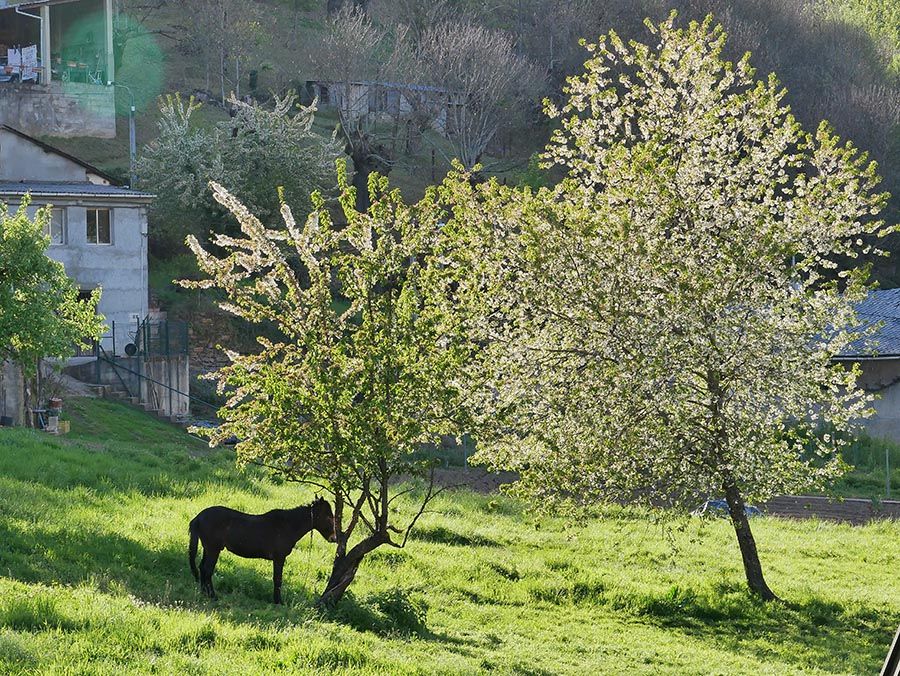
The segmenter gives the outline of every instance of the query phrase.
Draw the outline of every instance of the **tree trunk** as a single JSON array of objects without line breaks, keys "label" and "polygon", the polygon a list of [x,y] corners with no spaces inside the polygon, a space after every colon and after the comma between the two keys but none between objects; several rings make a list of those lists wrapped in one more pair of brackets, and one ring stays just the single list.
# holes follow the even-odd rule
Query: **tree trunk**
[{"label": "tree trunk", "polygon": [[371,205],[368,184],[369,176],[376,170],[372,163],[366,161],[365,158],[358,159],[354,156],[353,160],[354,174],[351,183],[356,191],[355,207],[358,213],[366,213]]},{"label": "tree trunk", "polygon": [[764,578],[756,545],[745,510],[745,503],[734,480],[728,478],[724,485],[725,494],[742,557],[747,583],[751,591],[766,601],[776,600],[777,596],[769,588]]},{"label": "tree trunk", "polygon": [[361,213],[366,213],[371,205],[368,182],[370,175],[377,172],[387,176],[391,167],[378,159],[366,145],[358,149],[347,148],[350,153],[354,171],[351,183],[356,190],[356,210]]},{"label": "tree trunk", "polygon": [[373,534],[358,544],[345,554],[337,554],[334,560],[332,570],[324,591],[315,604],[319,607],[330,607],[335,605],[342,597],[347,589],[353,581],[360,565],[365,556],[383,543],[385,539]]},{"label": "tree trunk", "polygon": [[221,31],[219,47],[219,64],[220,74],[221,100],[224,107],[226,101],[225,82],[226,45],[227,27],[227,10],[223,5],[221,19]]},{"label": "tree trunk", "polygon": [[118,79],[118,73],[123,63],[125,50],[127,45],[125,38],[121,37],[114,38],[113,45],[114,63],[115,71],[114,76]]}]

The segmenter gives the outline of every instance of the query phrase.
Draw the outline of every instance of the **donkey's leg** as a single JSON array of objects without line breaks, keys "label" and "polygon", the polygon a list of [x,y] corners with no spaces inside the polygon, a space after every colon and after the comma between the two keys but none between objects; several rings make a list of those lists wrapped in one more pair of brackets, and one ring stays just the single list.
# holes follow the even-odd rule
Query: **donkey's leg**
[{"label": "donkey's leg", "polygon": [[281,592],[283,567],[285,560],[283,557],[273,559],[273,572],[274,594],[274,604],[282,604]]},{"label": "donkey's leg", "polygon": [[201,582],[201,587],[213,600],[217,599],[212,582],[212,576],[221,550],[204,549],[204,551],[200,566]]}]

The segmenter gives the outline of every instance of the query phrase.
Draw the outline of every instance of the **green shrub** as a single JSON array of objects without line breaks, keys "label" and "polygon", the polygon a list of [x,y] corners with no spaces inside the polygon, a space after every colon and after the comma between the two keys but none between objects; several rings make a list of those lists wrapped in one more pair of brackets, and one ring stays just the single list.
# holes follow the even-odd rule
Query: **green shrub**
[{"label": "green shrub", "polygon": [[401,634],[421,634],[427,631],[426,625],[428,606],[424,599],[418,596],[414,596],[402,589],[393,589],[369,596],[367,601],[380,613],[384,616],[390,629]]}]

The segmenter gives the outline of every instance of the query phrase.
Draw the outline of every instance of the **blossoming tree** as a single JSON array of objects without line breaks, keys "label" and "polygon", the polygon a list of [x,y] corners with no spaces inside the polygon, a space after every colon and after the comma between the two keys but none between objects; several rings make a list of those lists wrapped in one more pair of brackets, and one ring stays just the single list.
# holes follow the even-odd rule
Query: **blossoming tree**
[{"label": "blossoming tree", "polygon": [[260,327],[259,350],[250,354],[230,353],[231,363],[216,374],[220,390],[229,396],[219,414],[223,425],[209,432],[212,444],[236,435],[239,462],[263,465],[290,479],[321,487],[333,496],[338,544],[331,574],[319,604],[336,603],[351,583],[364,557],[379,546],[403,547],[427,504],[442,490],[434,482],[434,464],[422,450],[445,435],[460,435],[468,429],[461,393],[462,365],[470,359],[471,344],[448,319],[441,296],[443,267],[433,251],[441,221],[430,197],[411,207],[404,204],[398,191],[389,191],[385,178],[373,178],[370,184],[371,207],[364,214],[355,210],[355,195],[341,171],[343,212],[348,225],[336,228],[322,199],[314,198],[314,210],[304,224],[296,223],[288,205],[281,208],[285,228],[267,228],[224,188],[213,183],[214,198],[239,220],[242,237],[215,236],[216,254],[203,248],[194,236],[188,242],[207,278],[185,286],[222,289],[227,297],[222,308]]},{"label": "blossoming tree", "polygon": [[590,46],[584,73],[569,80],[565,107],[548,111],[559,124],[543,159],[566,174],[558,186],[531,192],[452,179],[444,188],[444,200],[456,210],[446,232],[460,271],[457,294],[468,302],[468,329],[490,346],[480,367],[493,386],[480,392],[493,433],[480,436],[481,460],[520,472],[519,493],[573,501],[647,501],[654,505],[691,506],[704,496],[725,495],[750,589],[767,600],[775,597],[765,580],[744,505],[776,494],[822,486],[845,470],[839,451],[854,420],[867,412],[867,396],[856,386],[856,372],[834,364],[830,359],[856,337],[853,306],[866,292],[867,268],[853,263],[886,228],[876,218],[886,198],[877,192],[876,168],[850,144],[842,144],[824,123],[813,133],[804,132],[783,103],[784,92],[774,76],[758,82],[747,56],[732,65],[721,57],[725,36],[709,19],[679,29],[674,16],[650,28],[652,44],[624,44],[613,32]]}]

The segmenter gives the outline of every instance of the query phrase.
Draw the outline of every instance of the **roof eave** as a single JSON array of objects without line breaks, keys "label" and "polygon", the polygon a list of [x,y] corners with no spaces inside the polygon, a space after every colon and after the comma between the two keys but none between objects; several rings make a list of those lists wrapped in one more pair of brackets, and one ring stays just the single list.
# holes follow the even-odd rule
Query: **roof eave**
[{"label": "roof eave", "polygon": [[15,192],[5,191],[0,191],[0,198],[7,197],[23,197],[28,195],[34,198],[46,198],[59,197],[73,199],[92,200],[90,199],[103,200],[112,200],[145,203],[150,204],[156,197],[156,195],[145,193],[139,195],[129,194],[92,193],[70,192],[41,192],[24,190]]},{"label": "roof eave", "polygon": [[883,361],[900,360],[900,354],[885,354],[883,355],[839,355],[832,357],[832,361],[847,362],[872,361]]}]

